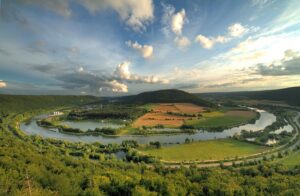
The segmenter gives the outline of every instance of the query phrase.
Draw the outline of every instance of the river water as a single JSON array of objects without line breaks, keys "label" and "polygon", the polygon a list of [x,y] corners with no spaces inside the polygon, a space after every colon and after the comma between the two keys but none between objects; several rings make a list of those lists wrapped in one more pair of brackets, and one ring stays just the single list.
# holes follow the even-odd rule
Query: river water
[{"label": "river water", "polygon": [[[158,141],[164,144],[173,143],[184,143],[186,138],[197,141],[200,140],[206,140],[215,139],[226,138],[235,134],[239,134],[242,130],[251,131],[258,131],[263,129],[267,126],[270,125],[276,121],[276,116],[266,111],[262,110],[254,109],[260,113],[260,119],[256,120],[254,124],[248,124],[240,126],[227,129],[221,132],[209,132],[200,130],[193,134],[187,134],[183,133],[179,134],[161,135],[135,136],[132,135],[115,137],[94,136],[90,135],[81,136],[61,133],[51,129],[38,126],[35,120],[44,116],[45,115],[38,116],[29,123],[21,123],[20,128],[26,133],[32,135],[38,135],[47,138],[51,138],[65,140],[75,142],[83,142],[88,143],[99,142],[103,144],[116,143],[120,143],[125,140],[135,140],[141,144],[147,144],[150,142]],[[92,129],[96,127],[101,127],[108,126],[113,127],[119,125],[113,124],[102,124],[98,121],[96,126],[95,121],[86,121],[84,122],[72,122],[70,125],[80,127],[84,126],[85,129]]]}]

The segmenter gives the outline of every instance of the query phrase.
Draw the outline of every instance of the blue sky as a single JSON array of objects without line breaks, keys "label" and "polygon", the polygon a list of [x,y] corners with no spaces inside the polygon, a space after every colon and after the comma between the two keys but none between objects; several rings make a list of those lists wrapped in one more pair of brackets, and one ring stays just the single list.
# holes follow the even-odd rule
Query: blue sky
[{"label": "blue sky", "polygon": [[141,0],[86,0],[1,0],[0,19],[0,93],[29,94],[91,94],[99,96],[118,96],[159,89],[176,88],[192,92],[208,92],[271,89],[300,85],[300,2],[296,0],[255,0],[243,1],[233,0],[163,1]]}]

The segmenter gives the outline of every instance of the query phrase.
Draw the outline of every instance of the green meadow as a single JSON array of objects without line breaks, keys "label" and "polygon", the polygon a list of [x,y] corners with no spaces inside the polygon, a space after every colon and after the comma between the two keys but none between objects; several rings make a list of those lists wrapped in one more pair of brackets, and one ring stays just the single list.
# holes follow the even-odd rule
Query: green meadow
[{"label": "green meadow", "polygon": [[140,149],[142,153],[158,157],[164,160],[169,161],[174,161],[195,160],[221,160],[229,158],[234,158],[237,156],[244,156],[262,152],[269,149],[268,147],[261,146],[245,142],[243,142],[231,139],[224,139],[222,140],[214,140],[194,142],[178,145],[169,146],[160,148],[159,149],[149,148]]},{"label": "green meadow", "polygon": [[284,158],[275,161],[276,163],[280,163],[287,166],[287,167],[292,168],[297,165],[300,165],[300,151],[296,151],[298,152],[292,153],[288,156],[286,157],[282,157]]},{"label": "green meadow", "polygon": [[249,122],[252,118],[253,120],[254,115],[247,115],[249,116],[243,115],[230,115],[230,114],[218,111],[213,111],[215,112],[203,113],[203,118],[200,119],[186,120],[185,124],[194,126],[196,128],[204,128],[223,127],[229,127],[245,123]]}]

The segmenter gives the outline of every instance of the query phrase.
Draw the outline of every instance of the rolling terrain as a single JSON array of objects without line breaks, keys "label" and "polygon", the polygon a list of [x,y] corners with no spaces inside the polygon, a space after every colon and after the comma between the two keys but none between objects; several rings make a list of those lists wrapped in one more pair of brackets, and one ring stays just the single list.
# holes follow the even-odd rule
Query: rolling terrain
[{"label": "rolling terrain", "polygon": [[195,95],[200,97],[209,98],[216,98],[220,99],[224,98],[231,99],[229,98],[236,99],[252,99],[263,100],[280,101],[284,102],[290,105],[296,106],[300,106],[300,98],[299,100],[300,94],[300,87],[290,87],[292,88],[287,88],[275,90],[255,91],[232,92],[226,92],[206,93],[196,93]]},{"label": "rolling terrain", "polygon": [[199,97],[184,91],[174,89],[170,89],[168,90],[162,90],[146,92],[141,93],[137,95],[129,96],[118,98],[118,101],[122,103],[133,103],[138,104],[157,103],[192,103],[197,105],[204,106],[212,107],[215,105],[214,104]]}]

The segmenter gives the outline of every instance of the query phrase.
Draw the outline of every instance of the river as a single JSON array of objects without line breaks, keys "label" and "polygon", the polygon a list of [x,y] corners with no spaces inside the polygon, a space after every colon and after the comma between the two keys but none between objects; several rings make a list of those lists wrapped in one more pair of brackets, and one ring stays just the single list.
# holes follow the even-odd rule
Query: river
[{"label": "river", "polygon": [[[86,135],[81,136],[68,134],[52,131],[48,128],[41,127],[36,124],[36,119],[46,116],[42,115],[38,116],[32,120],[28,123],[23,122],[20,126],[21,130],[30,135],[38,135],[47,138],[51,138],[58,139],[75,142],[83,142],[88,143],[99,142],[103,144],[116,143],[120,143],[125,140],[135,140],[141,144],[147,144],[150,142],[158,141],[164,144],[173,143],[182,143],[187,139],[198,141],[199,140],[206,140],[215,139],[226,138],[235,134],[239,134],[242,130],[251,131],[258,131],[263,129],[267,126],[270,125],[276,121],[276,116],[266,111],[262,110],[254,109],[260,113],[260,118],[256,120],[254,124],[248,124],[240,126],[227,129],[221,132],[209,132],[200,130],[193,134],[187,134],[183,133],[181,134],[159,135],[138,136],[128,135],[129,136],[110,137]],[[88,121],[85,121],[83,125],[88,126]],[[80,125],[77,124],[76,126],[83,126],[82,122],[78,122]],[[72,124],[76,124],[76,122],[72,122]],[[92,126],[95,127],[94,123]]]}]

